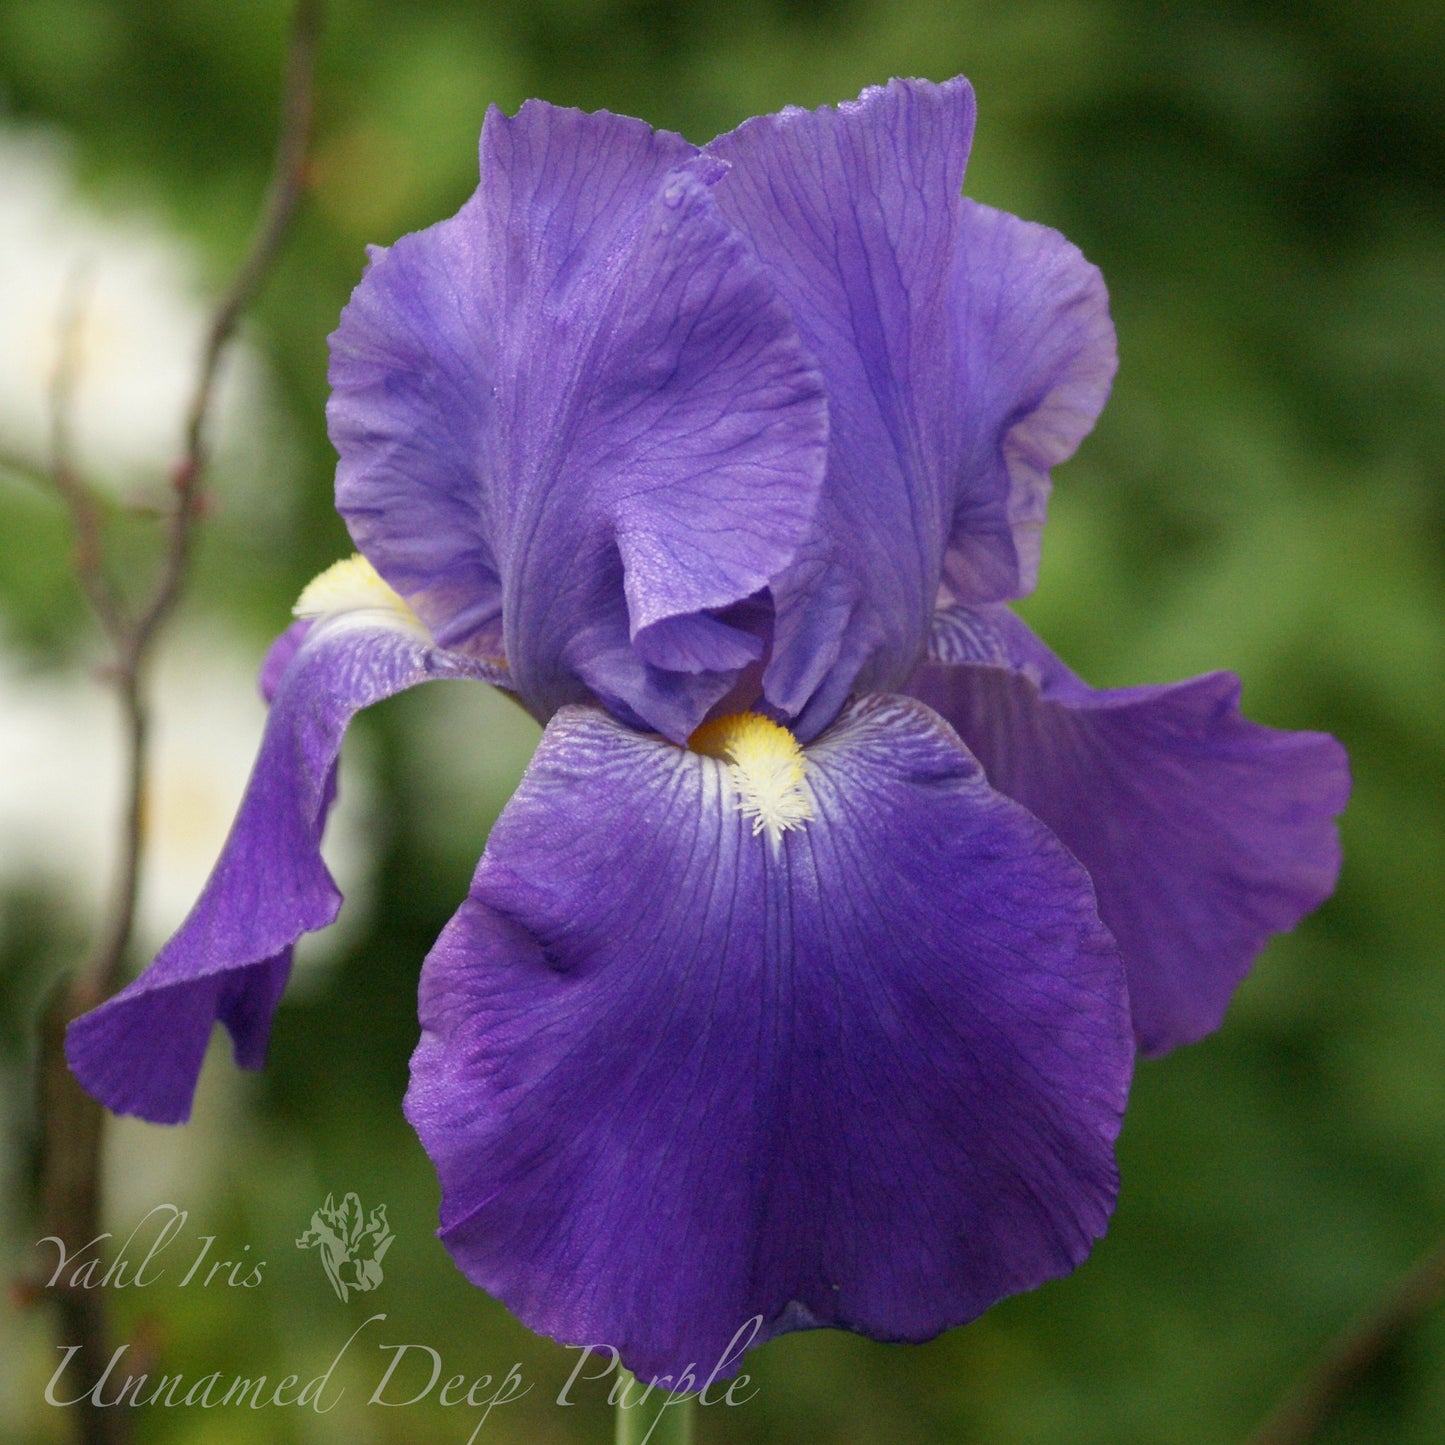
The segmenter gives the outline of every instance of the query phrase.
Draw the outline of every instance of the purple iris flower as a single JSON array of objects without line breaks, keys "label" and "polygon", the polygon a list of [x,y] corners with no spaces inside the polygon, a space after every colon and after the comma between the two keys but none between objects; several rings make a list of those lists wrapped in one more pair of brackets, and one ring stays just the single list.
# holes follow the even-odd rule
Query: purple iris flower
[{"label": "purple iris flower", "polygon": [[797,1327],[840,1326],[886,1340],[923,1340],[1078,1264],[1105,1227],[1118,1187],[1113,1150],[1137,1046],[1156,1053],[1209,1032],[1268,934],[1291,926],[1333,888],[1348,772],[1337,742],[1244,721],[1232,677],[1100,692],[1073,676],[1004,605],[1032,588],[1050,472],[1092,427],[1115,373],[1115,342],[1101,276],[1061,235],[959,197],[975,114],[970,87],[899,81],[837,108],[756,118],[701,150],[631,119],[527,103],[512,120],[492,110],[482,131],[480,188],[455,217],[375,253],[331,343],[337,502],[362,555],[312,583],[263,672],[272,708],[252,783],[215,873],[182,929],[140,979],[72,1027],[68,1053],[80,1080],[111,1108],[167,1122],[185,1118],[213,1022],[229,1027],[241,1065],[259,1065],[296,938],[333,920],[341,900],[318,854],[342,733],[355,710],[432,677],[468,675],[510,690],[547,728],[533,762],[492,833],[467,898],[425,961],[407,1110],[442,1179],[441,1237],[462,1269],[534,1327],[568,1342],[610,1344],[644,1377],[718,1357],[750,1318],[760,1340]]}]

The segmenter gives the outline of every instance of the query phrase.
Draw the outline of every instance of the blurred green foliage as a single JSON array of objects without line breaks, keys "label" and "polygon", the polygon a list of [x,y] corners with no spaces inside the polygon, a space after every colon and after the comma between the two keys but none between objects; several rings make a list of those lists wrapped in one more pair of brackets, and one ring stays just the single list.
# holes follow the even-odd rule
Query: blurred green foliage
[{"label": "blurred green foliage", "polygon": [[[311,202],[250,326],[274,373],[297,456],[286,528],[255,534],[225,510],[226,475],[188,612],[248,628],[258,653],[305,579],[347,547],[329,500],[324,340],[363,265],[363,249],[450,214],[475,184],[475,140],[487,105],[512,109],[527,96],[636,114],[702,141],[757,111],[838,100],[892,74],[970,75],[981,110],[968,193],[1064,230],[1102,268],[1111,288],[1123,363],[1112,404],[1077,460],[1060,470],[1032,622],[1092,682],[1123,685],[1227,666],[1243,675],[1250,714],[1278,726],[1327,728],[1348,743],[1356,775],[1339,896],[1264,956],[1216,1038],[1139,1070],[1122,1146],[1123,1198],[1110,1234],[1079,1273],[924,1347],[892,1348],[833,1333],[788,1337],[753,1358],[760,1394],[744,1408],[703,1412],[702,1441],[977,1441],[995,1445],[1183,1445],[1240,1439],[1319,1346],[1445,1229],[1445,267],[1445,11],[1436,0],[912,0],[494,0],[334,0],[324,49]],[[439,797],[427,771],[436,746],[485,753],[494,738],[515,771],[529,738],[478,702],[459,703],[430,752],[418,742],[433,706],[423,690],[364,718],[380,767],[379,880],[369,928],[325,982],[281,1009],[268,1072],[245,1087],[243,1124],[220,1139],[219,1183],[192,1231],[248,1243],[273,1269],[255,1295],[117,1296],[121,1322],[160,1338],[168,1371],[319,1369],[372,1309],[388,1311],[387,1339],[426,1341],[472,1374],[521,1361],[533,1394],[495,1414],[478,1439],[601,1440],[609,1428],[597,1393],[573,1411],[550,1405],[573,1360],[461,1280],[434,1239],[435,1177],[400,1114],[421,958],[454,907],[510,781],[493,769],[465,799]],[[217,284],[240,255],[265,180],[287,10],[274,0],[6,0],[0,8],[0,122],[62,129],[97,205],[148,207],[193,241]],[[58,513],[40,492],[0,477],[0,594],[8,637],[40,666],[93,656]],[[460,1412],[350,1408],[304,1420],[295,1412],[137,1411],[141,1441],[465,1440]],[[1445,1318],[1436,1316],[1384,1360],[1324,1438],[1333,1442],[1436,1442],[1445,1437]],[[341,1307],[292,1241],[329,1189],[388,1203],[396,1235],[383,1290]],[[79,925],[51,903],[12,890],[0,922],[7,1078],[16,1080],[41,982],[73,958]],[[0,1435],[60,1440],[63,1413],[36,1403],[54,1358],[43,1317],[27,1317],[0,1401]],[[19,1202],[9,1212],[10,1261],[26,1261],[31,1223]],[[206,1091],[232,1066],[210,1061]]]}]

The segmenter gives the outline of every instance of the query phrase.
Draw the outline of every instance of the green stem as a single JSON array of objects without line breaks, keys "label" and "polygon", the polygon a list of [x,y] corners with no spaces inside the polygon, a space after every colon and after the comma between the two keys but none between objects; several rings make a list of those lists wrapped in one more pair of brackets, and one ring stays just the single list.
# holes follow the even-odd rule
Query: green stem
[{"label": "green stem", "polygon": [[696,1409],[696,1396],[673,1396],[664,1391],[644,1386],[629,1372],[622,1370],[617,1384],[618,1398],[615,1417],[615,1445],[676,1445],[693,1445]]}]

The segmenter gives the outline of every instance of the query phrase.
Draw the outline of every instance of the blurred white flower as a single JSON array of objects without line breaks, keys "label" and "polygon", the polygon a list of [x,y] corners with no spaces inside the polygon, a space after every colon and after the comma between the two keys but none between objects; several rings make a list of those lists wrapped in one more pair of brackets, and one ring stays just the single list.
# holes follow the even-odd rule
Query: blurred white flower
[{"label": "blurred white flower", "polygon": [[[0,439],[11,452],[40,465],[48,454],[51,388],[67,314],[74,317],[75,386],[70,421],[75,459],[84,476],[111,487],[162,483],[181,452],[181,433],[208,321],[207,296],[190,249],[150,217],[104,214],[76,193],[62,140],[53,133],[0,127]],[[283,439],[269,419],[266,377],[258,356],[241,342],[226,357],[212,414],[216,461],[240,480],[227,485],[226,498],[248,511],[274,509]]]}]

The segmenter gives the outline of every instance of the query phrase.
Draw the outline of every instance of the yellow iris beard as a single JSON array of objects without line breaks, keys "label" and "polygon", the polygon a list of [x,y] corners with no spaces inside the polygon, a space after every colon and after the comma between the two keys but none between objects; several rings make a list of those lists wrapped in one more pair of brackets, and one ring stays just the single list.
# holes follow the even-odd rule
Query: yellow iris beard
[{"label": "yellow iris beard", "polygon": [[292,610],[297,618],[321,618],[365,609],[382,609],[393,612],[412,623],[418,620],[410,607],[381,577],[367,560],[358,553],[349,558],[338,561],[318,575],[304,588]]},{"label": "yellow iris beard", "polygon": [[729,774],[737,794],[739,811],[753,822],[753,835],[766,831],[771,845],[776,849],[784,832],[802,827],[815,816],[813,800],[806,776],[807,765],[801,745],[787,728],[757,713],[736,713],[704,723],[688,741],[692,751],[730,763]]}]

